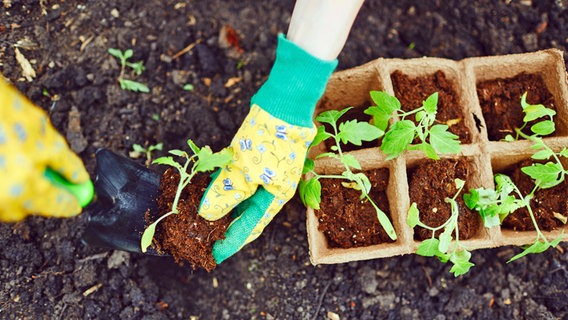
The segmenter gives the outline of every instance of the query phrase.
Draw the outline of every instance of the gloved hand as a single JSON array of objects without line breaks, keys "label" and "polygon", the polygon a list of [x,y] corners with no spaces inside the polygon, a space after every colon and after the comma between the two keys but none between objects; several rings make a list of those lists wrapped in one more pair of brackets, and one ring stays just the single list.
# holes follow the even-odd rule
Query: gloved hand
[{"label": "gloved hand", "polygon": [[92,185],[88,175],[80,159],[69,148],[62,136],[53,128],[44,112],[35,106],[21,95],[13,88],[0,79],[0,221],[7,222],[18,221],[31,214],[56,217],[68,217],[81,213],[81,207],[78,200],[73,195],[62,188],[54,186],[53,180],[63,177],[71,183]]},{"label": "gloved hand", "polygon": [[229,213],[236,207],[236,218],[226,232],[226,238],[215,243],[213,253],[216,262],[220,263],[238,251],[246,244],[257,238],[265,227],[293,196],[298,185],[308,148],[316,132],[312,119],[316,103],[323,93],[328,80],[337,64],[337,60],[329,61],[320,60],[280,35],[276,55],[276,59],[268,79],[251,100],[251,109],[231,143],[234,154],[232,162],[216,173],[202,200],[199,213],[206,220],[216,220]]}]

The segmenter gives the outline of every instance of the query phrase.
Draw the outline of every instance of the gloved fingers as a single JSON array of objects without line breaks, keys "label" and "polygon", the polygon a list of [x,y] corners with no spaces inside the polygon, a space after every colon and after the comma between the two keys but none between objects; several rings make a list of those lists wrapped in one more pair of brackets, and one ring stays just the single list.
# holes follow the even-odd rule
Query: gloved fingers
[{"label": "gloved fingers", "polygon": [[229,227],[225,234],[225,239],[220,240],[215,243],[212,250],[213,256],[218,264],[222,262],[237,252],[244,246],[257,238],[289,199],[283,199],[277,198],[272,194],[262,187],[259,187],[255,194],[241,203],[237,209],[240,213]]},{"label": "gloved fingers", "polygon": [[[68,181],[74,184],[84,183],[90,179],[88,172],[87,172],[81,159],[68,146],[66,141],[57,133],[53,140],[50,140],[54,143],[46,147],[44,157],[46,157],[46,166],[57,172],[64,177]],[[38,145],[42,143],[38,141]]]},{"label": "gloved fingers", "polygon": [[232,211],[237,205],[251,196],[256,190],[256,185],[250,183],[246,180],[246,176],[237,172],[241,170],[233,165],[228,165],[220,170],[212,176],[213,179],[205,192],[200,205],[199,215],[207,220],[213,221],[221,218]]},{"label": "gloved fingers", "polygon": [[0,207],[0,220],[7,222],[11,222],[20,220],[29,214],[34,214],[52,217],[69,217],[77,215],[81,212],[81,208],[75,197],[64,190],[54,186],[48,181],[39,172],[27,177],[34,177],[33,181],[23,181],[2,185],[2,195],[0,196],[2,204]]}]

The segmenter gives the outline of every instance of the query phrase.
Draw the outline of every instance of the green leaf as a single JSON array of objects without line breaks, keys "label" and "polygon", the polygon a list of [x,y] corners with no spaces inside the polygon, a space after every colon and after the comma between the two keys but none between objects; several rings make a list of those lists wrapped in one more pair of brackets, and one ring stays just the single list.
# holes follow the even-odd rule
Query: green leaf
[{"label": "green leaf", "polygon": [[425,142],[418,144],[409,146],[408,149],[411,150],[419,150],[423,151],[428,158],[435,160],[439,160],[440,158],[436,152],[436,150],[429,144]]},{"label": "green leaf", "polygon": [[559,155],[563,157],[568,158],[568,150],[567,148],[563,148],[560,152]]},{"label": "green leaf", "polygon": [[395,111],[401,109],[401,105],[399,100],[395,97],[390,95],[383,91],[370,91],[370,96],[373,101],[376,105],[378,107],[384,112],[388,115],[392,114]]},{"label": "green leaf", "polygon": [[537,123],[532,126],[531,127],[531,131],[542,136],[545,136],[550,134],[554,132],[555,130],[555,125],[553,121],[549,120],[545,120]]},{"label": "green leaf", "polygon": [[132,49],[128,49],[124,51],[124,55],[123,55],[125,60],[126,60],[132,57],[133,55],[133,51]]},{"label": "green leaf", "polygon": [[153,151],[157,150],[161,151],[163,148],[163,143],[159,142],[161,143],[157,143],[159,144],[149,146],[148,151]]},{"label": "green leaf", "polygon": [[525,167],[521,168],[521,171],[530,176],[540,188],[549,188],[554,186],[562,182],[561,175],[564,171],[562,165],[557,163],[547,162],[546,164],[536,163],[530,166]]},{"label": "green leaf", "polygon": [[376,211],[379,222],[391,240],[396,240],[397,236],[394,228],[391,222],[386,214],[375,204],[370,199],[370,201],[373,205]]},{"label": "green leaf", "polygon": [[136,75],[140,75],[146,68],[144,66],[142,61],[140,61],[135,63],[127,62],[126,61],[126,66],[132,68]]},{"label": "green leaf", "polygon": [[511,134],[507,134],[503,140],[507,142],[512,142],[516,141],[516,140]]},{"label": "green leaf", "polygon": [[532,155],[531,158],[537,160],[546,160],[550,158],[550,157],[554,155],[554,153],[552,150],[548,149],[543,149],[545,150],[541,150]]},{"label": "green leaf", "polygon": [[389,156],[388,159],[391,159],[396,157],[403,153],[412,142],[415,136],[415,132],[416,126],[412,121],[408,120],[402,120],[394,123],[384,137],[380,148],[383,152]]},{"label": "green leaf", "polygon": [[525,114],[524,119],[523,117],[523,122],[527,123],[536,119],[544,117],[548,117],[552,118],[557,113],[553,110],[548,108],[541,104],[533,105],[531,105],[527,104],[523,111]]},{"label": "green leaf", "polygon": [[336,153],[330,152],[324,152],[326,153],[322,153],[316,156],[316,159],[325,158],[323,157],[328,157],[336,159],[339,159],[339,157]]},{"label": "green leaf", "polygon": [[148,247],[151,245],[153,237],[154,237],[156,226],[158,221],[155,222],[151,224],[145,229],[141,238],[141,250],[144,254],[146,252]]},{"label": "green leaf", "polygon": [[124,56],[123,55],[122,51],[118,49],[114,48],[109,48],[108,51],[108,53],[117,58],[121,60],[122,60]]},{"label": "green leaf", "polygon": [[305,174],[314,170],[315,166],[315,162],[312,159],[306,158],[304,164],[303,171],[302,169],[302,174]]},{"label": "green leaf", "polygon": [[135,92],[140,92],[147,93],[150,91],[148,87],[144,84],[134,81],[126,79],[119,79],[119,81],[120,85],[123,90],[127,90]]},{"label": "green leaf", "polygon": [[188,91],[193,91],[194,89],[194,85],[192,84],[186,84],[183,86],[183,90]]},{"label": "green leaf", "polygon": [[507,261],[507,263],[517,260],[529,254],[534,253],[539,253],[543,252],[549,248],[550,247],[550,243],[543,242],[539,241],[537,241],[531,245],[527,247],[520,253],[514,256]]},{"label": "green leaf", "polygon": [[430,257],[437,256],[444,253],[439,251],[439,240],[435,238],[431,238],[423,241],[422,242],[417,249],[416,254],[423,256]]},{"label": "green leaf", "polygon": [[413,228],[417,226],[420,221],[419,218],[419,211],[415,202],[413,202],[410,207],[408,211],[407,220],[407,225],[411,228]]},{"label": "green leaf", "polygon": [[146,152],[146,149],[141,146],[142,145],[137,144],[133,144],[132,147],[134,151],[143,153]]},{"label": "green leaf", "polygon": [[339,132],[337,138],[341,140],[344,144],[348,143],[348,142],[358,146],[362,145],[362,141],[372,141],[378,138],[384,134],[384,132],[378,128],[366,122],[360,122],[356,120],[351,120],[341,123],[339,126]]},{"label": "green leaf", "polygon": [[310,148],[314,147],[318,145],[322,142],[333,136],[331,134],[325,131],[325,126],[322,125],[317,128],[317,132],[310,146]]},{"label": "green leaf", "polygon": [[438,96],[438,92],[434,92],[436,93],[431,94],[423,103],[424,110],[428,113],[430,114],[434,114],[437,112]]},{"label": "green leaf", "polygon": [[232,159],[233,155],[233,151],[229,148],[225,148],[218,152],[214,153],[213,154],[209,146],[206,146],[201,148],[201,149],[197,155],[199,160],[195,168],[196,172],[205,172],[210,171],[228,164]]},{"label": "green leaf", "polygon": [[361,170],[361,166],[359,162],[353,155],[349,154],[344,154],[341,160],[344,164],[352,168],[354,168],[358,170]]},{"label": "green leaf", "polygon": [[353,175],[353,180],[357,182],[362,192],[362,197],[370,192],[371,188],[371,183],[369,179],[364,173],[360,172]]},{"label": "green leaf", "polygon": [[461,150],[460,140],[458,140],[458,136],[448,131],[448,126],[439,124],[431,127],[429,133],[429,141],[433,148],[439,153],[445,154],[447,153],[458,154]]},{"label": "green leaf", "polygon": [[470,262],[471,253],[465,250],[461,250],[450,256],[450,260],[453,264],[453,267],[449,271],[454,274],[455,277],[457,277],[466,273],[467,273],[474,264]]},{"label": "green leaf", "polygon": [[174,161],[172,157],[168,156],[166,157],[161,157],[156,159],[152,161],[152,164],[157,164],[168,165],[177,168],[181,169],[181,165],[175,161]]},{"label": "green leaf", "polygon": [[321,184],[317,178],[312,178],[306,181],[304,180],[300,181],[299,190],[300,197],[305,206],[318,210],[320,209],[321,195]]},{"label": "green leaf", "polygon": [[453,223],[449,223],[444,229],[444,231],[440,234],[439,239],[439,251],[442,252],[447,252],[452,241],[452,233],[454,230],[455,225]]},{"label": "green leaf", "polygon": [[340,111],[335,110],[331,110],[325,111],[319,114],[315,119],[317,121],[321,123],[327,123],[332,125],[336,124],[339,118],[349,110],[353,107],[347,107]]},{"label": "green leaf", "polygon": [[457,189],[462,189],[465,185],[465,181],[461,179],[457,178],[454,181]]},{"label": "green leaf", "polygon": [[188,146],[189,146],[193,153],[197,155],[200,152],[201,148],[196,145],[191,139],[188,139],[187,142]]},{"label": "green leaf", "polygon": [[173,155],[175,155],[181,157],[185,157],[187,158],[188,156],[186,152],[181,150],[175,149],[171,150],[168,151],[168,152]]}]

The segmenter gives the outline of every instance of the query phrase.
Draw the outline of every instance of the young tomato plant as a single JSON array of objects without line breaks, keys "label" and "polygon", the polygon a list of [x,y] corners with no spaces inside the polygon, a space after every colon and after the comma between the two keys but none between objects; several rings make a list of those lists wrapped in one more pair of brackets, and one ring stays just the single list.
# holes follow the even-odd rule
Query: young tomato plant
[{"label": "young tomato plant", "polygon": [[[496,190],[481,188],[470,190],[469,194],[464,194],[464,201],[469,208],[477,210],[483,219],[485,226],[489,228],[495,226],[500,225],[506,216],[523,207],[527,209],[537,234],[534,244],[525,247],[524,251],[511,258],[508,262],[516,260],[530,253],[539,253],[556,246],[560,242],[562,235],[550,242],[540,230],[531,206],[531,201],[534,197],[537,190],[554,187],[563,182],[568,172],[564,167],[561,161],[561,157],[568,158],[568,151],[565,147],[559,152],[554,152],[544,141],[542,137],[553,133],[555,129],[553,118],[555,111],[546,107],[541,104],[533,105],[526,103],[526,92],[520,100],[524,115],[522,128],[515,128],[515,135],[506,135],[505,141],[514,141],[523,138],[533,142],[532,149],[537,151],[530,158],[546,163],[537,163],[521,168],[521,171],[531,177],[534,182],[534,187],[528,195],[523,195],[519,189],[507,175],[501,174],[494,175]],[[529,127],[533,134],[529,135],[523,132],[529,122],[542,119]]]},{"label": "young tomato plant", "polygon": [[[418,248],[416,253],[423,256],[432,257],[436,257],[441,261],[445,263],[449,261],[454,265],[450,270],[456,277],[463,274],[467,273],[474,264],[470,262],[471,254],[464,245],[459,242],[459,231],[458,226],[459,210],[458,203],[456,199],[461,192],[466,182],[460,179],[455,179],[455,184],[458,190],[452,198],[447,197],[444,201],[451,206],[451,217],[438,227],[431,227],[420,221],[418,208],[416,203],[412,203],[407,215],[407,224],[412,228],[418,226],[432,231],[432,237],[423,241]],[[452,246],[452,235],[455,234],[455,244]],[[438,238],[435,237],[438,230],[443,230],[440,234]]]},{"label": "young tomato plant", "polygon": [[111,55],[119,59],[121,65],[121,69],[120,74],[118,78],[118,82],[123,90],[128,90],[136,92],[141,92],[148,93],[150,90],[146,85],[139,82],[123,78],[125,77],[125,71],[126,67],[130,67],[136,75],[140,75],[145,69],[142,61],[136,62],[134,63],[127,60],[133,56],[133,50],[129,49],[125,50],[124,52],[118,49],[113,48],[109,48],[108,51]]},{"label": "young tomato plant", "polygon": [[314,161],[310,159],[306,159],[303,174],[311,174],[310,178],[306,180],[301,180],[299,186],[299,194],[304,204],[314,209],[319,209],[321,200],[321,186],[320,179],[333,178],[345,180],[342,186],[353,188],[361,192],[361,199],[366,199],[373,206],[376,211],[378,220],[388,235],[393,240],[397,240],[397,235],[388,217],[374,202],[369,195],[371,184],[367,176],[362,172],[354,172],[362,169],[359,162],[353,155],[344,153],[341,148],[342,144],[351,143],[358,146],[362,145],[362,141],[372,141],[377,139],[385,133],[378,128],[368,123],[355,120],[351,120],[344,122],[338,124],[338,120],[351,108],[346,108],[340,111],[332,110],[323,112],[315,118],[318,122],[329,124],[331,128],[331,132],[327,132],[325,126],[320,126],[312,144],[310,148],[330,138],[334,140],[335,144],[331,147],[331,151],[318,155],[317,158],[328,157],[339,160],[343,166],[343,173],[334,175],[320,175],[314,171]]},{"label": "young tomato plant", "polygon": [[[438,154],[452,153],[456,154],[461,151],[461,147],[459,137],[448,131],[448,125],[442,124],[435,124],[437,111],[438,97],[438,92],[434,93],[427,98],[420,107],[408,112],[402,110],[400,102],[397,98],[382,91],[371,91],[370,95],[375,105],[365,110],[365,113],[372,116],[374,125],[386,132],[381,144],[380,148],[388,157],[387,159],[395,158],[401,154],[406,150],[422,150],[430,159],[439,160]],[[388,127],[389,122],[392,117],[401,118]],[[411,144],[415,139],[419,139],[420,143],[416,144]],[[414,115],[415,122],[406,118]]]},{"label": "young tomato plant", "polygon": [[232,158],[232,151],[229,149],[224,149],[214,154],[208,145],[200,148],[191,140],[188,140],[187,143],[194,155],[190,155],[184,151],[180,150],[170,150],[168,153],[185,159],[183,163],[178,163],[171,156],[161,157],[156,159],[151,163],[168,165],[178,170],[180,177],[175,197],[170,211],[160,217],[146,228],[141,239],[141,248],[142,252],[146,252],[147,248],[151,245],[157,224],[162,220],[171,215],[178,213],[178,205],[183,189],[190,183],[192,178],[199,172],[207,172],[223,166],[229,163]]},{"label": "young tomato plant", "polygon": [[163,143],[161,142],[154,145],[151,145],[146,148],[141,146],[140,144],[134,144],[132,145],[133,151],[130,152],[129,155],[132,158],[137,158],[143,155],[146,157],[146,163],[145,161],[146,166],[149,166],[152,160],[152,153],[155,151],[161,151],[163,147]]}]

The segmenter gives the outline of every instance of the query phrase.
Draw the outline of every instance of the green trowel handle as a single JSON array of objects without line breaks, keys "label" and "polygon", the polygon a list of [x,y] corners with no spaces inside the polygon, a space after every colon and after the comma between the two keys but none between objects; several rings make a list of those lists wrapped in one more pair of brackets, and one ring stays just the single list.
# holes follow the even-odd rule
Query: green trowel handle
[{"label": "green trowel handle", "polygon": [[74,184],[65,179],[62,175],[55,171],[50,168],[47,168],[44,173],[45,177],[51,182],[51,184],[68,192],[72,194],[78,201],[81,207],[85,207],[90,203],[94,196],[94,188],[93,184],[90,179],[86,182],[81,184]]}]

